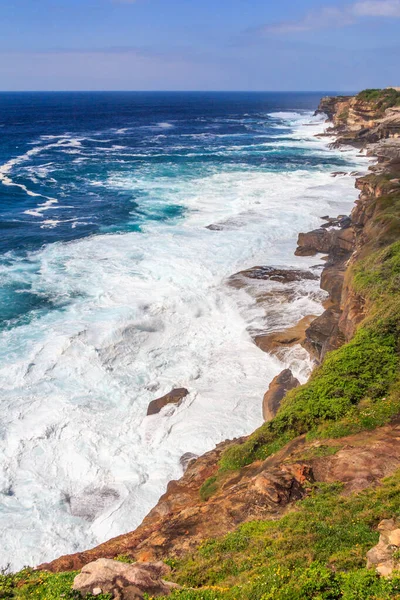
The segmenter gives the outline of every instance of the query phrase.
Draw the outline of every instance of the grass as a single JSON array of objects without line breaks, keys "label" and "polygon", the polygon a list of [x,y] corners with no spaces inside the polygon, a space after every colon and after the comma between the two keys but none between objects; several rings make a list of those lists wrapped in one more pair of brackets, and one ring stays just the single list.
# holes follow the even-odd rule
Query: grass
[{"label": "grass", "polygon": [[380,112],[384,112],[387,108],[396,106],[400,106],[400,93],[392,88],[387,89],[368,89],[363,91],[357,95],[357,99],[374,104]]},{"label": "grass", "polygon": [[[77,572],[71,572],[55,574],[46,572],[40,572],[29,569],[25,569],[15,574],[0,574],[0,599],[29,600],[82,600],[82,596],[77,592],[72,590],[72,584]],[[90,595],[86,597],[89,600],[111,600],[111,595],[107,594],[101,594],[95,597]]]},{"label": "grass", "polygon": [[218,489],[217,482],[217,477],[213,476],[207,479],[202,485],[200,489],[200,497],[203,501],[207,501],[217,490]]},{"label": "grass", "polygon": [[391,580],[379,579],[374,572],[365,570],[365,553],[379,541],[376,526],[381,519],[400,515],[400,472],[382,482],[380,487],[349,496],[341,494],[342,488],[340,484],[320,484],[311,486],[309,496],[297,504],[297,510],[293,511],[276,521],[260,521],[244,523],[235,531],[219,539],[210,540],[201,545],[195,553],[180,560],[169,562],[173,569],[172,579],[187,588],[172,594],[172,600],[304,600],[308,599],[325,600],[380,600],[400,598],[400,574]]}]

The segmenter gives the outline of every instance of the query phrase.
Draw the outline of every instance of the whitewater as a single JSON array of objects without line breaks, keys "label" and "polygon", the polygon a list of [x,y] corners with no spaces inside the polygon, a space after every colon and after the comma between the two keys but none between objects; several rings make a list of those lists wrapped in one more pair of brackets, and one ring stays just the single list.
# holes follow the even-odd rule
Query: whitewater
[{"label": "whitewater", "polygon": [[[268,121],[268,139],[241,144],[239,139],[208,125],[182,134],[174,144],[175,160],[192,161],[181,176],[171,177],[162,164],[155,176],[146,163],[149,149],[128,148],[124,141],[132,126],[119,127],[117,139],[106,127],[101,135],[68,133],[32,137],[33,148],[6,160],[0,170],[0,188],[20,194],[21,201],[12,214],[45,235],[55,235],[59,227],[68,228],[73,239],[46,239],[22,252],[6,248],[0,264],[1,297],[7,317],[0,333],[0,375],[1,397],[0,439],[0,566],[16,569],[53,559],[62,554],[83,550],[136,527],[165,491],[168,482],[183,475],[180,459],[185,453],[202,454],[223,440],[248,434],[262,423],[262,398],[272,378],[287,366],[304,382],[313,368],[306,352],[297,346],[281,360],[256,348],[249,331],[267,331],[295,324],[302,316],[321,314],[323,295],[316,281],[305,281],[293,303],[279,305],[275,321],[247,290],[226,285],[233,273],[256,265],[309,268],[321,263],[320,257],[296,258],[293,254],[298,233],[320,226],[322,215],[348,214],[357,195],[351,171],[365,170],[369,161],[354,150],[329,150],[330,138],[314,137],[326,127],[321,117],[292,109],[258,114],[257,123]],[[76,230],[95,221],[96,208],[89,214],[79,214],[67,180],[63,181],[49,152],[62,152],[78,175],[92,160],[94,150],[101,161],[112,159],[112,169],[92,175],[91,188],[95,198],[107,193],[111,198],[140,189],[140,210],[147,215],[138,223],[118,226],[113,222],[73,240]],[[186,387],[190,392],[181,405],[165,407],[159,415],[145,416],[149,402],[177,387]],[[273,168],[250,168],[245,157],[250,154],[271,162],[281,151],[301,153],[305,163],[294,168],[284,162]],[[175,135],[176,121],[155,121],[142,127],[142,138]],[[28,292],[34,307],[21,309],[17,319],[12,310]],[[189,166],[210,153],[211,142],[213,164],[203,170]],[[332,177],[337,160],[347,174]],[[251,117],[240,115],[231,119],[246,123]],[[166,210],[170,218],[149,218]],[[141,159],[140,170],[128,162]],[[85,154],[85,139],[92,144]],[[78,190],[80,174],[73,183]],[[152,161],[160,153],[151,151]],[[24,194],[31,204],[24,205]]]}]

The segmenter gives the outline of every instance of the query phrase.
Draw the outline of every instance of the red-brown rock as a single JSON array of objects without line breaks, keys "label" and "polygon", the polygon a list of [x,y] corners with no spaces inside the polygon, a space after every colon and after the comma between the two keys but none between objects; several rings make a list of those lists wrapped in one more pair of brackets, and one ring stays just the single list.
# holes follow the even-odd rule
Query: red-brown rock
[{"label": "red-brown rock", "polygon": [[149,403],[147,414],[148,416],[156,414],[160,412],[162,408],[169,404],[174,404],[179,406],[184,398],[189,394],[188,390],[184,388],[181,388],[173,390],[164,396],[153,401]]},{"label": "red-brown rock", "polygon": [[263,416],[265,421],[271,420],[277,413],[282,400],[288,391],[300,385],[300,383],[293,375],[291,369],[286,369],[273,379],[263,399]]}]

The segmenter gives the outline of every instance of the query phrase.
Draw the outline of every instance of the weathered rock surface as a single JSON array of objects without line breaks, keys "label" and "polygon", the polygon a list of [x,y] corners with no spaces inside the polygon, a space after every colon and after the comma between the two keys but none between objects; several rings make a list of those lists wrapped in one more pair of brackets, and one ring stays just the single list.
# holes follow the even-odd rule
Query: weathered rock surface
[{"label": "weathered rock surface", "polygon": [[300,385],[300,383],[293,375],[291,369],[286,369],[273,379],[263,399],[263,417],[265,421],[271,420],[277,413],[282,400],[288,391]]},{"label": "weathered rock surface", "polygon": [[400,532],[399,523],[394,519],[385,519],[379,523],[378,528],[380,534],[379,543],[367,553],[367,568],[374,568],[379,575],[386,577],[390,576],[394,570],[400,569],[400,558],[398,555],[400,548]]},{"label": "weathered rock surface", "polygon": [[179,406],[184,398],[189,394],[188,390],[184,388],[179,388],[173,390],[164,396],[153,401],[149,403],[147,414],[148,416],[156,414],[160,412],[162,408],[170,404],[174,404]]},{"label": "weathered rock surface", "polygon": [[[342,449],[334,455],[305,461],[302,457],[308,449],[316,447],[316,443],[307,444],[303,436],[298,438],[274,455],[263,461],[258,461],[238,471],[228,472],[217,491],[207,502],[200,501],[199,490],[205,480],[215,474],[221,454],[232,442],[225,442],[190,465],[182,478],[169,484],[166,492],[155,507],[135,531],[115,538],[91,550],[63,557],[41,567],[53,571],[74,570],[101,557],[112,558],[120,554],[126,554],[136,560],[151,561],[184,555],[206,539],[221,536],[234,529],[241,523],[251,520],[276,518],[290,508],[291,503],[304,496],[307,492],[304,483],[311,480],[327,482],[344,481],[344,493],[357,491],[378,483],[381,478],[388,476],[400,467],[400,422],[385,427],[332,441],[335,446],[339,445]],[[324,440],[324,444],[330,444],[330,440]]]},{"label": "weathered rock surface", "polygon": [[306,336],[303,345],[318,362],[321,362],[326,353],[339,347],[342,342],[339,330],[339,322],[342,312],[337,306],[331,306],[320,316],[313,320],[311,324],[306,331]]},{"label": "weathered rock surface", "polygon": [[318,253],[325,253],[329,254],[335,252],[338,256],[342,253],[351,252],[353,247],[354,239],[354,231],[348,224],[348,220],[344,220],[344,228],[338,229],[329,229],[322,227],[307,233],[300,233],[298,237],[298,246],[295,252],[296,256],[312,256]]},{"label": "weathered rock surface", "polygon": [[171,590],[179,586],[175,584],[163,581],[161,577],[169,574],[170,570],[163,562],[151,563],[140,563],[128,564],[105,558],[101,558],[82,567],[81,573],[74,578],[73,589],[84,595],[92,594],[96,596],[102,594],[111,594],[115,600],[142,600],[145,593],[151,596],[166,596],[170,594]]},{"label": "weathered rock surface", "polygon": [[305,233],[300,233],[298,237],[298,246],[295,252],[296,256],[312,256],[318,253],[329,253],[333,243],[334,236],[334,232],[325,229],[325,228],[321,228]]},{"label": "weathered rock surface", "polygon": [[314,280],[318,279],[318,275],[310,271],[295,269],[283,269],[266,266],[257,266],[238,272],[229,278],[228,282],[235,287],[241,287],[241,283],[243,284],[243,278],[258,280],[271,280],[285,284],[286,283],[298,282],[304,280]]},{"label": "weathered rock surface", "polygon": [[298,344],[302,344],[305,341],[306,331],[316,317],[313,315],[309,315],[300,320],[297,324],[282,331],[276,331],[266,334],[262,334],[254,336],[254,341],[259,348],[265,352],[271,353],[280,356],[283,350],[288,347]]}]

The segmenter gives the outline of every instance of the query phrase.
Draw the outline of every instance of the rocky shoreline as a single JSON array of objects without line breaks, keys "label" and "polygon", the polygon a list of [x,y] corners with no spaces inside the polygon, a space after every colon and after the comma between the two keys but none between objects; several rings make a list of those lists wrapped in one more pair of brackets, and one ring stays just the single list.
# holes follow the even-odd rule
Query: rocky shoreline
[{"label": "rocky shoreline", "polygon": [[[362,94],[356,97],[323,99],[318,110],[325,113],[333,122],[338,143],[362,147],[377,160],[369,174],[356,180],[360,195],[350,216],[323,216],[321,228],[299,235],[296,256],[326,255],[322,271],[294,269],[288,270],[260,266],[232,275],[227,284],[240,288],[253,279],[281,282],[283,299],[290,302],[293,283],[320,278],[320,287],[329,294],[322,316],[304,318],[297,326],[253,337],[260,348],[278,355],[292,345],[300,343],[313,357],[316,367],[308,383],[302,386],[289,369],[282,371],[272,382],[263,399],[264,425],[250,436],[224,442],[199,458],[187,455],[184,462],[185,473],[179,481],[170,481],[166,492],[136,530],[113,539],[90,550],[62,557],[39,568],[54,573],[83,569],[90,578],[97,568],[88,564],[101,558],[145,563],[142,568],[115,568],[115,560],[104,563],[104,569],[118,572],[109,588],[97,585],[105,571],[85,582],[84,591],[109,590],[119,598],[143,598],[143,592],[154,588],[158,594],[169,593],[161,576],[170,572],[156,560],[175,565],[187,559],[192,574],[203,568],[198,548],[209,539],[237,532],[240,525],[257,521],[275,523],[291,514],[294,503],[310,497],[310,490],[341,487],[336,512],[355,493],[381,488],[383,478],[394,475],[400,468],[400,407],[396,375],[399,313],[397,307],[398,278],[397,247],[400,235],[400,110],[386,109]],[[327,572],[331,580],[341,570],[365,564],[379,575],[390,575],[398,563],[398,529],[392,505],[378,510],[383,501],[383,494],[376,508],[376,519],[381,520],[379,544],[369,551],[366,563],[366,550],[379,540],[374,532],[360,547],[349,547],[346,563],[341,562],[341,550],[333,554]],[[181,402],[188,390],[181,389],[156,400],[149,411],[157,411],[167,404]],[[219,565],[212,565],[211,579],[193,575],[198,587],[212,580],[212,573],[218,571]],[[305,547],[312,541],[307,530],[301,533],[303,561]],[[386,288],[390,291],[383,308],[377,300]],[[237,547],[226,546],[229,563]],[[181,580],[191,589],[193,580],[181,574]],[[326,514],[316,529],[322,534]],[[397,494],[396,482],[389,484],[392,494]],[[361,507],[358,518],[360,525],[366,509]],[[355,524],[345,516],[346,530]],[[217,598],[224,597],[225,588],[219,588]],[[121,588],[115,588],[116,577],[121,577]],[[379,523],[373,520],[365,526],[370,529]],[[346,537],[341,525],[339,540]],[[353,565],[350,557],[358,555]],[[361,535],[358,528],[354,539]]]}]

